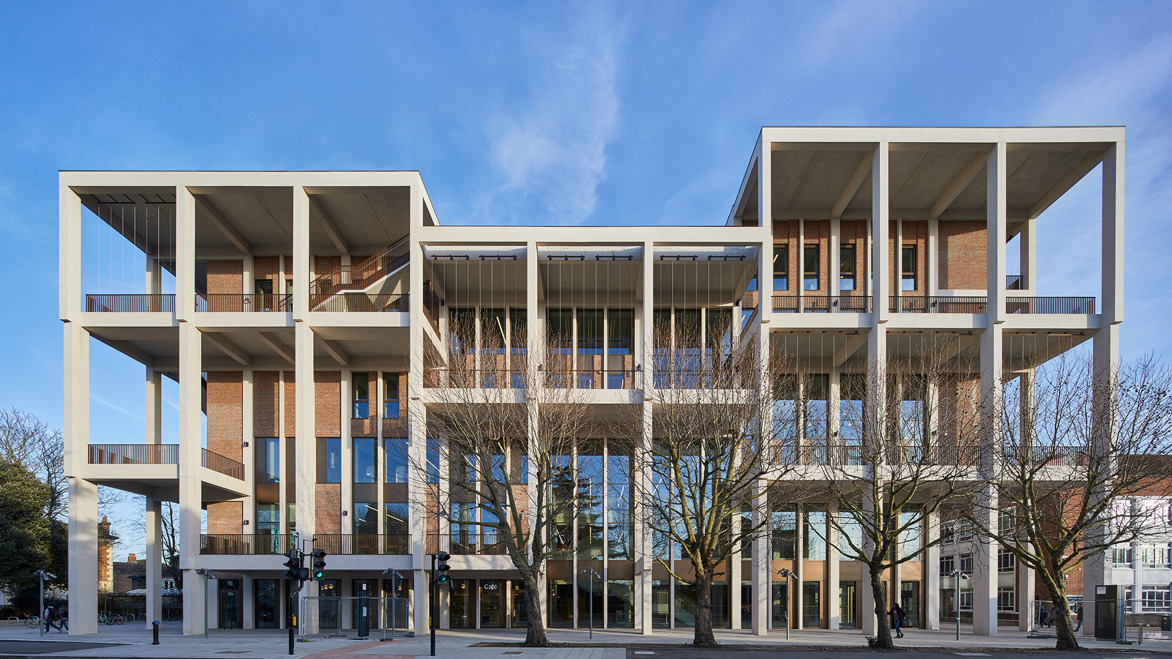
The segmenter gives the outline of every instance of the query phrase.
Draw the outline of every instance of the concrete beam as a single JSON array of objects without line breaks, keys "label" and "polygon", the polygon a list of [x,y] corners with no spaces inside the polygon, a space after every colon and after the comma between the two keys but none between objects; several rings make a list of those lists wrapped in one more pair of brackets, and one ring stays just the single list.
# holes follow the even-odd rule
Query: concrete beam
[{"label": "concrete beam", "polygon": [[202,195],[196,195],[195,200],[197,209],[205,215],[210,221],[232,244],[238,250],[244,254],[252,254],[252,247],[247,240],[215,206]]},{"label": "concrete beam", "polygon": [[248,366],[251,362],[251,356],[238,346],[225,337],[218,333],[208,332],[203,335],[206,340],[242,366]]},{"label": "concrete beam", "polygon": [[987,158],[987,152],[982,152],[973,158],[957,177],[950,184],[932,206],[929,212],[929,218],[939,218],[971,182],[985,165]]},{"label": "concrete beam", "polygon": [[350,253],[350,247],[331,216],[326,210],[316,195],[310,194],[309,199],[310,204],[328,238],[341,255]]},{"label": "concrete beam", "polygon": [[1104,159],[1105,152],[1096,152],[1088,156],[1081,161],[1064,177],[1052,188],[1046,193],[1028,210],[1028,219],[1037,218],[1068,190],[1085,176]]},{"label": "concrete beam", "polygon": [[830,219],[839,219],[852,198],[856,195],[860,186],[872,169],[873,163],[873,150],[863,155],[859,164],[832,207]]},{"label": "concrete beam", "polygon": [[349,355],[335,342],[327,339],[322,339],[322,345],[326,353],[330,355],[339,365],[344,367],[349,365],[350,359]]},{"label": "concrete beam", "polygon": [[291,364],[295,364],[295,359],[294,354],[289,347],[284,344],[275,333],[269,332],[261,332],[257,335],[262,341],[281,357]]}]

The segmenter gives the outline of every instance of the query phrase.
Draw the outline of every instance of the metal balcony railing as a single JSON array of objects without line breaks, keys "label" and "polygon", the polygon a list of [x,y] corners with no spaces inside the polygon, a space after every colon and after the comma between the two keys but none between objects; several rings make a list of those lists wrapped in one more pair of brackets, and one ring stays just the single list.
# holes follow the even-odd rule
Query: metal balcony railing
[{"label": "metal balcony railing", "polygon": [[199,312],[283,312],[292,310],[292,294],[279,295],[275,294],[197,294],[195,310]]},{"label": "metal balcony railing", "polygon": [[240,462],[209,450],[207,449],[202,449],[202,466],[217,472],[239,480],[244,480],[244,465]]},{"label": "metal balcony railing", "polygon": [[90,444],[88,448],[88,464],[146,465],[179,464],[179,446],[175,444]]},{"label": "metal balcony railing", "polygon": [[85,300],[85,312],[139,313],[156,312],[173,313],[175,309],[175,294],[87,294]]},{"label": "metal balcony railing", "polygon": [[323,312],[409,312],[408,294],[376,295],[369,295],[365,293],[341,293],[327,298],[314,306],[311,311]]},{"label": "metal balcony railing", "polygon": [[1095,313],[1095,297],[1007,297],[1006,302],[1006,312],[1012,314],[1066,314],[1087,315]]},{"label": "metal balcony railing", "polygon": [[289,534],[271,534],[259,533],[257,534],[201,534],[201,540],[200,553],[216,555],[280,555],[289,549],[291,540]]},{"label": "metal balcony railing", "polygon": [[918,296],[889,297],[889,311],[896,313],[948,313],[981,314],[987,313],[987,296]]},{"label": "metal balcony railing", "polygon": [[1006,275],[1006,290],[1020,290],[1024,288],[1025,283],[1021,274],[1014,274],[1012,275]]},{"label": "metal balcony railing", "polygon": [[410,534],[313,534],[315,548],[323,550],[330,554],[343,555],[405,555],[411,553]]},{"label": "metal balcony railing", "polygon": [[773,311],[779,313],[794,313],[798,312],[813,313],[872,313],[872,297],[865,295],[804,295],[800,297],[791,295],[773,295]]}]

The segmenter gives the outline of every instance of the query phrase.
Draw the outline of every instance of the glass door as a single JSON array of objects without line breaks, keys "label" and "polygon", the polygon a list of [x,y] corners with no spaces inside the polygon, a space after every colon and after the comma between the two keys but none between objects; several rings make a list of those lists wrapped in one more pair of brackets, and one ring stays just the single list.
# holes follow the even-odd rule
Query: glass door
[{"label": "glass door", "polygon": [[241,627],[242,613],[240,602],[242,591],[241,581],[237,579],[221,579],[219,593],[219,617],[218,624],[221,629],[235,629]]},{"label": "glass door", "polygon": [[274,579],[257,579],[255,587],[255,628],[260,629],[274,629],[279,627],[277,619],[278,613],[277,603],[278,581]]},{"label": "glass door", "polygon": [[821,613],[820,590],[820,582],[816,581],[805,581],[803,584],[803,628],[810,629],[821,628],[820,611]]},{"label": "glass door", "polygon": [[905,621],[904,626],[911,627],[920,627],[920,581],[905,581],[901,583],[900,603],[905,613]]},{"label": "glass door", "polygon": [[474,609],[475,605],[475,592],[473,587],[474,581],[465,579],[455,579],[450,582],[450,615],[449,626],[454,629],[466,629],[475,627]]},{"label": "glass door", "polygon": [[481,580],[480,585],[480,628],[499,628],[503,626],[503,605],[504,601],[503,582],[499,580]]},{"label": "glass door", "polygon": [[857,601],[856,582],[852,581],[840,582],[839,594],[840,602],[840,628],[857,628],[856,607]]}]

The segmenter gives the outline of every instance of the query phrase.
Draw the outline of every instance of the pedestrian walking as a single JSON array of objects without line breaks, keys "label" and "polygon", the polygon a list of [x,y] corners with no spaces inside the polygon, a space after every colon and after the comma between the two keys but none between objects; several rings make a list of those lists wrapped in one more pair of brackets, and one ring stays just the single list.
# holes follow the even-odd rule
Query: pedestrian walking
[{"label": "pedestrian walking", "polygon": [[1040,604],[1040,609],[1038,615],[1038,622],[1039,628],[1044,628],[1048,626],[1049,612],[1044,604]]},{"label": "pedestrian walking", "polygon": [[903,638],[902,627],[905,621],[905,612],[897,602],[889,612],[892,619],[892,627],[896,632],[898,638]]},{"label": "pedestrian walking", "polygon": [[56,610],[52,605],[47,605],[43,613],[44,615],[45,630],[46,634],[50,628],[56,628],[60,634],[62,631],[61,625],[55,622],[56,618]]},{"label": "pedestrian walking", "polygon": [[1083,602],[1078,602],[1075,613],[1077,625],[1074,631],[1076,632],[1080,631],[1083,623]]}]

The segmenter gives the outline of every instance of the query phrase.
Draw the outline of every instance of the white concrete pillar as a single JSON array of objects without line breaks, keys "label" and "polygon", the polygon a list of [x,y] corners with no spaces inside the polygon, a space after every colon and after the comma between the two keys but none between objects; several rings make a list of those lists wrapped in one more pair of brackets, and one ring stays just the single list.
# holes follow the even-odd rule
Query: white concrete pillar
[{"label": "white concrete pillar", "polygon": [[[308,311],[311,258],[310,239],[310,203],[308,195],[302,186],[292,187],[293,207],[292,265],[293,273],[293,317],[295,321],[303,320]],[[299,518],[302,513],[298,510]]]},{"label": "white concrete pillar", "polygon": [[[980,354],[981,376],[981,424],[985,431],[982,450],[981,471],[986,474],[992,474],[1000,461],[999,439],[1001,435],[1003,396],[1002,373],[1003,354],[1002,325],[991,322],[981,335]],[[996,636],[997,632],[997,543],[989,537],[983,537],[976,532],[973,539],[974,571],[972,576],[974,635]],[[978,509],[973,512],[987,529],[997,529],[997,492],[992,485],[986,485],[978,498]],[[990,300],[993,300],[993,281],[990,277]]]},{"label": "white concrete pillar", "polygon": [[194,196],[186,186],[180,184],[176,188],[175,285],[175,318],[181,322],[192,318],[195,308],[195,270],[196,264],[195,251],[196,241]]},{"label": "white concrete pillar", "polygon": [[870,225],[871,235],[871,260],[874,319],[878,322],[887,321],[889,311],[890,283],[888,277],[889,221],[889,143],[881,140],[873,153],[872,176],[872,213]]},{"label": "white concrete pillar", "polygon": [[202,529],[202,364],[202,336],[198,328],[187,322],[179,322],[179,516],[180,536],[179,540],[180,566],[183,576],[183,634],[204,634],[206,619],[204,608],[204,582],[194,571],[199,567],[200,537]]},{"label": "white concrete pillar", "polygon": [[804,555],[805,517],[805,506],[799,503],[795,507],[795,540],[793,570],[795,577],[790,591],[792,594],[790,598],[792,605],[790,609],[791,629],[799,630],[804,628],[804,590],[803,585],[806,575]]},{"label": "white concrete pillar", "polygon": [[1124,234],[1124,143],[1121,139],[1105,153],[1102,168],[1103,183],[1102,198],[1102,285],[1103,317],[1104,323],[1116,324],[1123,320]]},{"label": "white concrete pillar", "polygon": [[924,628],[930,630],[941,630],[941,609],[942,603],[940,595],[941,578],[940,569],[940,558],[941,548],[937,541],[940,536],[940,522],[938,513],[930,513],[924,521],[926,541],[928,548],[925,554],[923,569],[926,585],[926,605],[924,609]]},{"label": "white concrete pillar", "polygon": [[145,370],[145,427],[146,433],[145,442],[149,444],[160,444],[162,437],[162,416],[161,373],[148,366]]},{"label": "white concrete pillar", "polygon": [[[1092,347],[1094,376],[1093,412],[1096,416],[1094,423],[1097,430],[1091,439],[1093,452],[1104,452],[1110,447],[1117,432],[1118,420],[1115,411],[1118,384],[1117,373],[1119,362],[1119,324],[1108,324],[1094,334]],[[1084,605],[1084,618],[1083,635],[1093,635],[1095,626],[1095,609],[1093,605],[1096,588],[1109,582],[1111,568],[1104,553],[1084,559],[1083,565],[1083,593],[1090,606]],[[1093,528],[1087,533],[1096,534],[1103,532]]]},{"label": "white concrete pillar", "polygon": [[253,369],[247,368],[242,371],[242,436],[244,444],[242,451],[242,462],[244,470],[245,491],[249,493],[243,503],[243,509],[244,533],[256,534],[256,500],[255,496],[256,450],[256,441],[254,429],[253,408],[254,393],[253,388]]},{"label": "white concrete pillar", "polygon": [[841,236],[841,221],[838,217],[830,220],[830,229],[829,252],[827,256],[829,264],[829,280],[827,288],[828,293],[832,298],[836,298],[840,294],[841,274],[841,258],[840,254]]},{"label": "white concrete pillar", "polygon": [[[651,475],[649,467],[635,469],[633,476],[638,481],[633,492],[638,494],[636,503],[637,509],[635,516],[633,529],[639,550],[634,556],[636,563],[635,573],[636,581],[636,613],[641,633],[646,636],[652,634],[652,598],[654,551],[650,518],[650,503],[644,500],[652,491]],[[645,399],[642,405],[642,423],[639,448],[642,454],[637,464],[645,465],[651,459],[652,443],[652,420],[653,416],[652,403]]]},{"label": "white concrete pillar", "polygon": [[763,478],[758,478],[753,485],[754,504],[752,511],[753,524],[762,530],[752,539],[752,626],[754,635],[764,635],[768,633],[771,617],[772,557],[770,544],[771,530],[770,510],[767,493],[769,483]]},{"label": "white concrete pillar", "polygon": [[[1024,632],[1031,630],[1031,603],[1036,597],[1035,575],[1034,570],[1017,560],[1016,571],[1016,606],[1018,614],[1018,630]],[[1087,601],[1093,601],[1092,594]]]},{"label": "white concrete pillar", "polygon": [[59,273],[59,318],[66,321],[72,318],[83,309],[81,293],[81,208],[80,197],[67,186],[59,184],[59,257],[58,261]]},{"label": "white concrete pillar", "polygon": [[[839,532],[833,521],[838,513],[837,502],[832,500],[827,502],[826,547],[826,557],[827,565],[826,594],[828,617],[828,629],[837,630],[841,628],[841,615],[839,593],[841,581],[840,572]],[[837,381],[837,374],[832,378]],[[836,386],[832,384],[832,389]]]},{"label": "white concrete pillar", "polygon": [[241,601],[243,623],[241,627],[245,630],[250,630],[255,629],[255,580],[252,576],[245,574],[242,580],[242,603]]},{"label": "white concrete pillar", "polygon": [[[303,321],[295,323],[295,420],[296,444],[298,448],[295,452],[296,472],[296,523],[302,539],[302,550],[312,546],[311,540],[316,529],[317,444],[315,413],[314,349],[314,332],[308,324]],[[316,596],[318,589],[318,581],[307,581],[298,594],[298,613],[302,611],[306,598]],[[302,633],[316,634],[317,616],[307,616],[304,622]],[[343,474],[343,480],[350,478],[353,474]],[[295,259],[295,271],[299,268]]]},{"label": "white concrete pillar", "polygon": [[[871,571],[866,563],[860,563],[861,571],[861,579],[858,591],[860,595],[860,605],[859,626],[865,635],[873,636],[877,634],[878,620],[875,611],[875,598],[871,583]],[[883,513],[881,505],[876,506],[876,502],[865,496],[863,502],[863,514],[872,516]],[[875,543],[864,530],[863,537],[863,550],[869,554],[874,550]]]},{"label": "white concrete pillar", "polygon": [[146,596],[145,611],[146,615],[145,628],[152,629],[152,621],[162,621],[162,596],[161,598],[163,554],[161,518],[162,514],[162,502],[152,497],[144,497],[145,503],[145,543],[146,551],[145,558]]},{"label": "white concrete pillar", "polygon": [[[771,198],[772,186],[771,162],[772,142],[764,137],[764,130],[761,139],[756,146],[758,181],[758,203],[759,225],[764,231],[765,239],[761,245],[758,263],[758,315],[763,329],[767,328],[771,318],[773,289],[772,271],[773,233],[772,202]],[[652,289],[644,289],[649,296]]]},{"label": "white concrete pillar", "polygon": [[97,634],[98,597],[97,586],[97,521],[97,487],[94,483],[75,477],[69,477],[69,526],[68,530],[69,582],[74,586],[69,589],[70,629],[70,635]]},{"label": "white concrete pillar", "polygon": [[1006,278],[1005,251],[1007,219],[1007,185],[1006,146],[1005,142],[998,142],[989,153],[987,160],[987,260],[988,320],[989,324],[1005,322],[1006,317]]},{"label": "white concrete pillar", "polygon": [[939,296],[939,218],[930,218],[928,222],[927,252],[925,256],[926,270],[926,280],[924,288],[929,296]]},{"label": "white concrete pillar", "polygon": [[[1030,218],[1022,222],[1019,237],[1019,260],[1021,272],[1021,286],[1024,291],[1033,292],[1037,291],[1037,266],[1036,255],[1037,233],[1037,222],[1035,218]],[[1014,294],[1022,294],[1021,290]]]}]

